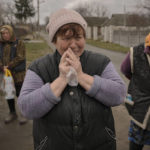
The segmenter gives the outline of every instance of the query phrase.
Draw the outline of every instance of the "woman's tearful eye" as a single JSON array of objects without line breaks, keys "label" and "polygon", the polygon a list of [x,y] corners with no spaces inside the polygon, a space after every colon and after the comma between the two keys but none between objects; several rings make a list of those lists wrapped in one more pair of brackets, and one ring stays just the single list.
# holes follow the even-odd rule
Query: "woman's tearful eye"
[{"label": "woman's tearful eye", "polygon": [[61,40],[68,41],[72,38],[64,38]]}]

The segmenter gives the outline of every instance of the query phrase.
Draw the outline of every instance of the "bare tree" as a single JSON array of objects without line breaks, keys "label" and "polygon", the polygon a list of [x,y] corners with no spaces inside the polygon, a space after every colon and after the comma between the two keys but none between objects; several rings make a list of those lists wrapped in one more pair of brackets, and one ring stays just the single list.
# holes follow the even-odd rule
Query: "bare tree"
[{"label": "bare tree", "polygon": [[0,24],[1,26],[4,22],[4,8],[1,6],[3,6],[0,1]]},{"label": "bare tree", "polygon": [[143,8],[147,10],[148,10],[149,13],[150,11],[150,1],[148,0],[143,0]]},{"label": "bare tree", "polygon": [[140,0],[136,7],[137,8],[136,13],[141,14],[146,14],[148,17],[150,14],[150,0]]},{"label": "bare tree", "polygon": [[91,6],[90,8],[89,3],[82,3],[73,8],[74,9],[78,12],[83,16],[85,17],[88,16],[92,16]]},{"label": "bare tree", "polygon": [[91,7],[93,11],[93,15],[99,17],[104,17],[108,16],[108,12],[109,13],[107,8],[105,8],[107,7],[102,4],[101,3],[100,1],[94,1],[90,3],[90,6],[93,6]]},{"label": "bare tree", "polygon": [[104,5],[102,5],[100,1],[94,1],[90,2],[87,2],[81,3],[74,7],[73,9],[74,9],[82,15],[82,16],[87,17],[95,16],[98,17],[103,17],[108,16],[109,13],[107,9]]},{"label": "bare tree", "polygon": [[5,21],[6,21],[11,24],[14,24],[15,20],[14,13],[15,8],[14,5],[13,5],[9,3],[7,3],[4,11]]},{"label": "bare tree", "polygon": [[[8,23],[9,24],[13,24],[15,21],[14,12],[14,8],[13,3],[9,3],[3,2],[4,3],[0,2],[0,21],[0,25]],[[2,3],[2,6],[1,4]]]}]

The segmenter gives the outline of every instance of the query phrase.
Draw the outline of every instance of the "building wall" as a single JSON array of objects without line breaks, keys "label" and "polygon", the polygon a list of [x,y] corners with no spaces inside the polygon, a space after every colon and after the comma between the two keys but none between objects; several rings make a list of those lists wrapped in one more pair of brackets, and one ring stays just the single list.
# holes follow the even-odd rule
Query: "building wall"
[{"label": "building wall", "polygon": [[91,34],[91,27],[88,26],[87,28],[86,37],[87,39],[91,39],[92,35]]},{"label": "building wall", "polygon": [[98,40],[99,36],[99,30],[97,26],[92,26],[94,27],[88,26],[87,29],[86,34],[86,38],[89,39]]},{"label": "building wall", "polygon": [[102,33],[104,33],[103,38],[104,36],[104,40],[105,42],[109,41],[109,37],[110,33],[109,31],[110,31],[109,27],[105,26],[104,28],[104,32]]},{"label": "building wall", "polygon": [[118,44],[124,46],[128,47],[132,46],[137,45],[145,41],[145,38],[148,33],[150,33],[150,27],[143,27],[139,28],[133,27],[124,27],[109,26],[107,27],[103,27],[102,31],[103,29],[102,35],[103,33],[103,35],[105,43],[106,41]]},{"label": "building wall", "polygon": [[94,26],[93,29],[93,40],[98,40],[98,27]]}]

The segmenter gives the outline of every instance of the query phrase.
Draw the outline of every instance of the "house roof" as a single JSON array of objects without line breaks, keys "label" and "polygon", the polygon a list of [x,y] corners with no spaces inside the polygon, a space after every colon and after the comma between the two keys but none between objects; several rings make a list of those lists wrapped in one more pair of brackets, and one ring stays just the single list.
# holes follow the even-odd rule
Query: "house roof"
[{"label": "house roof", "polygon": [[142,16],[135,14],[112,14],[112,15],[111,19],[107,20],[108,21],[104,23],[103,26],[113,25],[118,26],[148,26],[150,25],[150,21],[149,20],[146,16]]},{"label": "house roof", "polygon": [[87,22],[89,26],[100,26],[107,20],[109,19],[106,17],[84,17],[84,18]]}]

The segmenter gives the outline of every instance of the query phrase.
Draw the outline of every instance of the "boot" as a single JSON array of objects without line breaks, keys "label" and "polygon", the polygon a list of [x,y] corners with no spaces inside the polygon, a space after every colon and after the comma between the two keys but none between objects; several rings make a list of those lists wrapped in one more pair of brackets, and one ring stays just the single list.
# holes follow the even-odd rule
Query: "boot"
[{"label": "boot", "polygon": [[17,119],[17,116],[15,112],[10,112],[6,118],[5,119],[5,124],[6,124],[10,123],[16,119]]},{"label": "boot", "polygon": [[27,123],[27,119],[23,116],[21,115],[23,114],[20,114],[19,118],[18,121],[19,119],[19,124],[22,125],[26,123]]}]

